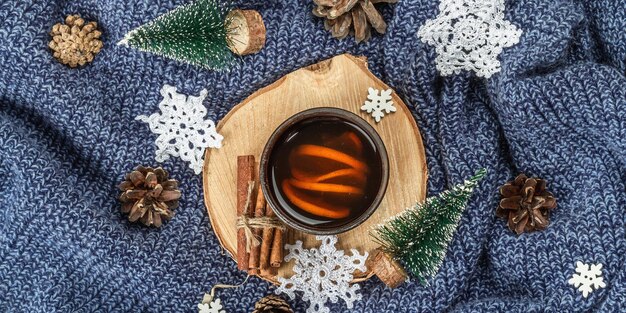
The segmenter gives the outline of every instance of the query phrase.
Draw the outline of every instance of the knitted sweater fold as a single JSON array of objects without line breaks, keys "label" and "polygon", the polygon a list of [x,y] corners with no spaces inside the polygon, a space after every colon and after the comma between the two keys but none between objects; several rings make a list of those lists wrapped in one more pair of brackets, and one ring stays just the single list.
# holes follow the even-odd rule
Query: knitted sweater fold
[{"label": "knitted sweater fold", "polygon": [[[210,225],[202,199],[201,179],[180,159],[170,159],[162,164],[181,185],[183,196],[175,217],[158,230],[131,223],[120,212],[115,185],[136,165],[154,165],[155,137],[135,116],[156,113],[163,84],[175,85],[181,93],[196,95],[205,87],[209,95],[204,103],[211,119],[220,120],[231,108],[256,90],[301,67],[347,52],[367,56],[370,70],[390,85],[411,109],[424,139],[429,172],[428,193],[432,196],[465,179],[481,166],[489,169],[462,218],[439,273],[426,286],[413,281],[391,291],[375,278],[361,284],[362,299],[352,311],[358,312],[626,312],[626,16],[624,0],[573,1],[506,1],[505,18],[523,31],[520,41],[499,55],[503,70],[486,80],[468,72],[442,77],[435,68],[436,51],[416,37],[419,27],[438,14],[439,1],[405,0],[383,10],[390,27],[384,36],[374,36],[368,43],[357,45],[350,39],[335,41],[323,27],[323,21],[311,15],[312,3],[306,0],[240,2],[241,7],[260,10],[267,28],[267,45],[260,53],[242,58],[229,72],[214,72],[115,45],[126,32],[187,1],[110,0],[60,1],[8,0],[0,4],[0,130],[0,312],[195,312],[203,294],[217,283],[237,284],[246,277],[222,251]],[[546,231],[516,235],[494,213],[499,201],[498,187],[521,172],[546,179],[559,204]],[[47,47],[49,29],[69,13],[98,21],[105,47],[92,64],[73,70],[54,61]],[[250,312],[255,301],[274,290],[269,284],[253,277],[243,288],[217,292],[228,312]],[[575,273],[576,261],[601,264],[606,287],[593,291],[586,299],[566,281]],[[308,305],[296,299],[293,310],[303,312]],[[347,311],[342,303],[330,305],[332,313]],[[224,141],[244,140],[233,135]]]}]

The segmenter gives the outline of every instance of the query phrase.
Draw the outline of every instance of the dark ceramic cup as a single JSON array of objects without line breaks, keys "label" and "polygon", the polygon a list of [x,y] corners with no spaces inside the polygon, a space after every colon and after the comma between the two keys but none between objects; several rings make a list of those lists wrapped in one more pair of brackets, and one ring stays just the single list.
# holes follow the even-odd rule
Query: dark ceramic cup
[{"label": "dark ceramic cup", "polygon": [[[316,235],[328,235],[342,233],[357,227],[370,217],[378,207],[385,194],[389,176],[389,164],[387,152],[383,142],[374,128],[367,122],[358,116],[348,111],[336,108],[322,107],[307,110],[294,115],[281,124],[273,133],[269,139],[262,154],[260,164],[260,179],[262,190],[268,204],[273,210],[279,219],[288,226],[297,230]],[[274,173],[278,157],[275,152],[287,140],[286,136],[303,123],[314,123],[332,120],[347,123],[361,135],[366,138],[369,145],[376,152],[377,158],[368,161],[371,168],[375,168],[379,184],[375,185],[369,195],[363,197],[369,204],[358,209],[357,214],[339,222],[323,223],[311,223],[301,216],[294,214],[288,203],[281,197],[278,185],[275,181]]]}]

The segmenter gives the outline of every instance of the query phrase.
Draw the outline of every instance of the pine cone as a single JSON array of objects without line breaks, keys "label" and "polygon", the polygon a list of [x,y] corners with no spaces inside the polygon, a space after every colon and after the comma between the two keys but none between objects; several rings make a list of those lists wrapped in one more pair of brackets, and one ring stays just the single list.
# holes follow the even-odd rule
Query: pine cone
[{"label": "pine cone", "polygon": [[316,5],[312,12],[316,16],[325,18],[325,28],[332,33],[333,37],[340,39],[347,37],[350,33],[354,34],[356,42],[367,41],[371,36],[371,27],[381,34],[385,33],[387,26],[382,16],[375,7],[374,4],[379,3],[395,3],[399,0],[312,0]]},{"label": "pine cone", "polygon": [[50,34],[53,38],[49,43],[49,47],[53,52],[53,56],[60,62],[73,68],[92,62],[96,54],[99,53],[103,45],[102,41],[99,39],[102,33],[97,28],[97,23],[93,21],[85,24],[85,21],[77,15],[68,15],[65,20],[65,24],[58,23],[53,26]]},{"label": "pine cone", "polygon": [[160,167],[154,169],[150,167],[139,166],[133,171],[125,176],[125,180],[118,186],[122,193],[119,198],[122,203],[122,213],[129,213],[129,220],[132,222],[139,220],[144,224],[148,226],[153,225],[159,228],[162,224],[162,219],[170,220],[175,213],[171,210],[178,207],[178,200],[181,196],[181,192],[178,189],[178,182],[172,179],[168,179],[168,173]]},{"label": "pine cone", "polygon": [[546,229],[549,224],[549,212],[556,207],[557,204],[553,194],[546,190],[546,180],[535,178],[528,178],[525,174],[520,174],[514,181],[508,182],[500,188],[502,199],[496,212],[497,216],[508,219],[508,227],[518,235],[524,232],[529,232]]},{"label": "pine cone", "polygon": [[255,305],[255,310],[251,313],[293,313],[293,311],[285,300],[275,295],[269,295],[259,300]]}]

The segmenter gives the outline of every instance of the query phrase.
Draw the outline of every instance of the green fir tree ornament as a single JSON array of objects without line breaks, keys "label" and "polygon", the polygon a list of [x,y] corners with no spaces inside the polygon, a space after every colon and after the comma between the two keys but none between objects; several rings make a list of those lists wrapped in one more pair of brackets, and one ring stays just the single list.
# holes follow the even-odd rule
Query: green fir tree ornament
[{"label": "green fir tree ornament", "polygon": [[179,7],[129,32],[118,44],[128,46],[143,51],[155,54],[208,69],[216,70],[223,69],[232,63],[234,57],[229,49],[230,33],[236,31],[231,25],[232,19],[228,18],[223,7],[215,0],[199,0]]},{"label": "green fir tree ornament", "polygon": [[456,230],[459,220],[476,185],[486,175],[486,169],[481,169],[472,177],[462,184],[454,186],[451,190],[445,191],[437,196],[427,198],[424,203],[419,203],[387,221],[386,223],[375,228],[371,233],[377,242],[381,244],[381,250],[389,254],[394,259],[404,264],[405,268],[415,276],[421,283],[425,283],[426,279],[435,275],[443,262],[449,244]]}]

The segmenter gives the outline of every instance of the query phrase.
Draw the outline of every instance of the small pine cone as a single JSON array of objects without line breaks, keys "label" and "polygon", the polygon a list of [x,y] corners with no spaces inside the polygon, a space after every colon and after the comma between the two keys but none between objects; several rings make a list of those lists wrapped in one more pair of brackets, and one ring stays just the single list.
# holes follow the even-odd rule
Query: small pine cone
[{"label": "small pine cone", "polygon": [[368,40],[371,36],[371,30],[372,28],[377,32],[381,34],[385,33],[387,26],[382,16],[373,4],[380,3],[395,3],[399,0],[313,0],[316,6],[313,10],[313,14],[318,17],[326,18],[324,23],[326,30],[330,31],[333,37],[340,39],[344,38],[351,34],[353,34],[357,43]]},{"label": "small pine cone", "polygon": [[122,193],[119,198],[122,203],[122,212],[129,214],[129,220],[132,222],[139,221],[148,226],[153,225],[160,228],[163,219],[170,220],[175,213],[171,210],[178,207],[178,201],[182,194],[178,189],[178,182],[172,179],[168,179],[168,173],[160,167],[154,169],[150,167],[139,166],[133,171],[125,176],[125,180],[118,186]]},{"label": "small pine cone", "polygon": [[293,311],[287,302],[283,299],[275,295],[269,295],[259,300],[255,305],[254,313],[293,313]]},{"label": "small pine cone", "polygon": [[100,37],[102,33],[97,28],[97,22],[91,22],[87,23],[77,15],[70,15],[66,17],[64,24],[58,23],[53,26],[50,35],[52,39],[49,43],[49,48],[52,50],[54,58],[60,62],[73,68],[84,65],[93,61],[95,55],[99,53],[103,46]]},{"label": "small pine cone", "polygon": [[519,174],[514,181],[508,182],[500,188],[502,199],[496,212],[497,217],[508,219],[508,227],[518,235],[524,232],[529,232],[546,229],[549,224],[549,215],[550,211],[556,208],[557,204],[553,194],[546,190],[546,180],[535,178],[529,178],[523,174]]}]

